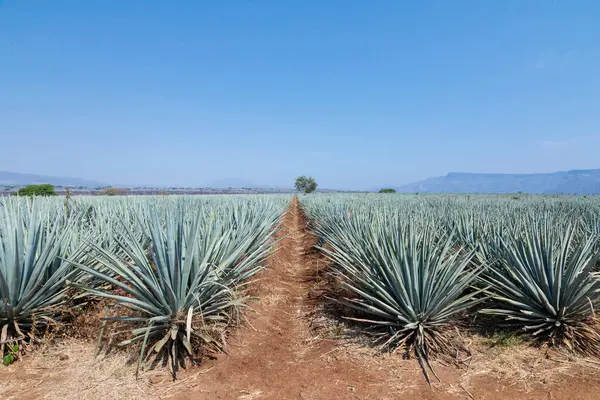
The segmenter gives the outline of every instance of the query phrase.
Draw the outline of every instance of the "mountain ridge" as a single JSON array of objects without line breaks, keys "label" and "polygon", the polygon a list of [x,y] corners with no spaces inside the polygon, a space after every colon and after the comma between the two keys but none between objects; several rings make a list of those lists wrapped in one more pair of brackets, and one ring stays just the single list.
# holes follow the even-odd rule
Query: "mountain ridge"
[{"label": "mountain ridge", "polygon": [[535,173],[521,174],[450,172],[444,176],[435,177],[395,187],[398,192],[409,193],[419,192],[428,193],[489,193],[496,194],[521,192],[535,194],[600,194],[600,169],[592,169],[586,170],[576,169],[578,170],[559,171],[547,173]]},{"label": "mountain ridge", "polygon": [[11,185],[49,184],[56,186],[71,186],[96,187],[107,186],[106,184],[97,181],[71,177],[62,177],[32,174],[28,174],[5,171],[0,171],[0,185],[6,186]]}]

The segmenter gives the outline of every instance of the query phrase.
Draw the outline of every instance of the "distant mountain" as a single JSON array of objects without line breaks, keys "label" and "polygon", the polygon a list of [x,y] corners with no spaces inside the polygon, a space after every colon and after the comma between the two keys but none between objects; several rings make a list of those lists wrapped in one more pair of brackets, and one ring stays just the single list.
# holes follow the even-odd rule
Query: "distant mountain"
[{"label": "distant mountain", "polygon": [[549,173],[527,174],[500,174],[466,173],[453,172],[441,177],[436,177],[400,186],[395,189],[399,192],[410,193],[418,192],[427,193],[515,193],[519,192],[537,194],[600,194],[600,168],[591,170],[574,170]]},{"label": "distant mountain", "polygon": [[68,177],[60,177],[31,174],[25,174],[2,171],[0,171],[0,186],[16,185],[21,186],[21,185],[38,184],[51,184],[55,186],[76,186],[91,187],[108,186],[105,184],[97,181]]}]

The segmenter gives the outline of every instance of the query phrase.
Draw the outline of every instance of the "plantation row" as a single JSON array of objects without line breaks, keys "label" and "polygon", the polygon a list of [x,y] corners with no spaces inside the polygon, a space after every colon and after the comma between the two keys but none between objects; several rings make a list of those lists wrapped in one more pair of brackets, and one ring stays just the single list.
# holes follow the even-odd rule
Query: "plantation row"
[{"label": "plantation row", "polygon": [[289,196],[226,197],[159,196],[132,198],[89,198],[65,199],[0,197],[0,343],[4,363],[9,364],[50,327],[60,323],[62,315],[86,301],[85,294],[108,299],[115,305],[106,312],[104,335],[124,346],[132,344],[140,345],[138,370],[144,360],[155,354],[167,361],[174,375],[185,355],[195,358],[202,349],[220,347],[228,324],[235,319],[237,306],[245,299],[240,298],[244,284],[261,268],[261,263],[273,247],[271,236],[289,202]]},{"label": "plantation row", "polygon": [[[356,312],[352,319],[382,328],[386,333],[381,340],[382,348],[395,349],[407,347],[421,362],[427,377],[430,354],[453,351],[450,338],[456,322],[467,314],[487,315],[499,321],[503,327],[537,340],[587,354],[600,355],[600,335],[595,314],[600,302],[600,281],[596,271],[600,247],[600,198],[536,197],[515,198],[492,196],[332,195],[302,198],[302,204],[322,250],[332,261],[335,274],[344,284],[346,295],[335,300]],[[478,319],[471,319],[474,326]]]}]

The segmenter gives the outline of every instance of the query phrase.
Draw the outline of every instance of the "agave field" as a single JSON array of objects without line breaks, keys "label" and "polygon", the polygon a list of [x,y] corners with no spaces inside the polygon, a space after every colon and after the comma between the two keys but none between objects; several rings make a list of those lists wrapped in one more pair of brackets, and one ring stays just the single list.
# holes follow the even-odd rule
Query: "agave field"
[{"label": "agave field", "polygon": [[[329,273],[344,289],[330,291],[329,301],[348,311],[343,315],[376,335],[379,350],[415,355],[429,381],[433,356],[456,352],[454,337],[457,327],[479,333],[491,327],[521,335],[529,341],[591,356],[600,356],[600,332],[595,312],[600,304],[600,278],[598,274],[600,247],[600,199],[591,197],[495,196],[451,196],[379,194],[303,195],[300,203],[322,254],[330,260]],[[97,347],[116,345],[135,350],[138,371],[150,360],[161,360],[175,376],[181,365],[201,359],[203,352],[223,349],[227,330],[236,322],[247,299],[247,288],[276,246],[276,232],[291,198],[283,195],[255,196],[172,196],[37,198],[0,197],[0,346],[5,365],[34,347],[45,334],[59,328],[68,315],[92,302],[103,307]]]},{"label": "agave field", "polygon": [[272,249],[271,235],[289,201],[287,197],[225,197],[160,196],[156,197],[78,198],[67,203],[57,199],[8,197],[0,198],[0,327],[3,358],[5,365],[54,326],[60,325],[62,319],[71,309],[91,299],[108,298],[107,308],[99,341],[116,339],[121,346],[139,346],[138,370],[145,360],[155,355],[165,360],[174,376],[181,361],[188,357],[193,359],[201,349],[222,347],[223,333],[243,303],[244,286],[261,267],[261,262]]},{"label": "agave field", "polygon": [[304,196],[303,205],[322,250],[333,263],[333,272],[343,284],[345,294],[333,300],[354,311],[349,318],[368,325],[381,327],[381,349],[395,351],[399,349],[415,355],[420,362],[428,380],[431,354],[455,352],[451,339],[455,326],[466,321],[471,328],[478,329],[479,321],[497,321],[500,329],[511,330],[536,342],[595,356],[600,355],[600,334],[594,312],[600,304],[600,283],[597,273],[600,239],[600,199],[572,197],[444,196],[387,195]]}]

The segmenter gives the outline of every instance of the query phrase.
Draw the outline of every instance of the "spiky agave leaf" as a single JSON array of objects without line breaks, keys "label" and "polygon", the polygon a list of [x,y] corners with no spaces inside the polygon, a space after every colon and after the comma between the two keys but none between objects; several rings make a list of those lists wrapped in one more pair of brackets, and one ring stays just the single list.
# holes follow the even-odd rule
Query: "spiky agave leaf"
[{"label": "spiky agave leaf", "polygon": [[[75,277],[76,273],[70,265],[61,259],[68,253],[70,229],[71,224],[58,209],[43,199],[12,199],[4,201],[0,211],[0,326],[2,334],[2,342],[17,342],[34,338],[36,332],[56,319],[62,311],[60,307],[66,300],[66,281]],[[78,257],[78,252],[74,250],[73,255]]]},{"label": "spiky agave leaf", "polygon": [[594,309],[598,307],[599,301],[600,281],[591,271],[599,256],[592,251],[596,238],[593,234],[574,242],[575,231],[570,225],[563,231],[545,221],[534,225],[520,236],[514,236],[501,241],[500,252],[502,256],[486,273],[484,280],[489,286],[489,294],[496,303],[496,307],[482,310],[483,313],[504,317],[510,325],[530,334],[534,337],[564,345],[571,349],[590,354],[600,354],[600,334],[594,327]]},{"label": "spiky agave leaf", "polygon": [[476,291],[467,291],[481,270],[481,266],[470,268],[473,257],[473,251],[451,251],[454,242],[451,236],[439,236],[430,229],[415,229],[411,222],[405,228],[382,231],[371,229],[350,231],[356,236],[347,235],[347,242],[331,241],[332,250],[324,249],[345,278],[345,285],[355,296],[338,301],[369,316],[364,318],[350,318],[355,320],[386,327],[389,333],[383,347],[391,346],[394,351],[406,344],[408,352],[413,351],[421,364],[426,377],[429,382],[428,369],[434,373],[429,362],[430,353],[449,351],[450,343],[444,332],[452,325],[452,317],[480,301]]}]

